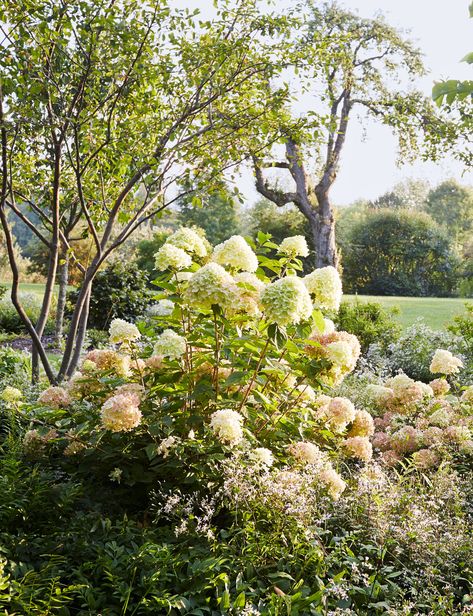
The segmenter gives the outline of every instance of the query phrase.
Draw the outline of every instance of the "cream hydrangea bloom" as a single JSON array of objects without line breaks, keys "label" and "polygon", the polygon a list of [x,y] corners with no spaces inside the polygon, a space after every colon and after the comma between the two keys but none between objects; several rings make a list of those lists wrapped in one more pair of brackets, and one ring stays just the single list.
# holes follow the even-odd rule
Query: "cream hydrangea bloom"
[{"label": "cream hydrangea bloom", "polygon": [[287,255],[293,257],[299,256],[303,257],[307,257],[309,254],[309,249],[305,237],[300,235],[295,235],[297,236],[286,237],[281,243],[279,247],[279,253]]},{"label": "cream hydrangea bloom", "polygon": [[467,403],[473,404],[473,386],[468,386],[463,392],[461,397],[461,401]]},{"label": "cream hydrangea bloom", "polygon": [[240,272],[234,275],[234,280],[236,284],[237,301],[235,309],[236,312],[242,312],[254,316],[258,316],[260,313],[261,294],[266,285],[254,273],[246,272]]},{"label": "cream hydrangea bloom", "polygon": [[233,277],[220,265],[216,263],[208,263],[193,274],[189,281],[188,286],[184,294],[185,299],[190,305],[194,305],[209,309],[213,305],[217,305],[222,307],[226,307],[234,305],[238,298],[237,289]]},{"label": "cream hydrangea bloom", "polygon": [[193,229],[185,227],[182,227],[177,230],[167,239],[166,244],[174,246],[190,254],[193,254],[201,258],[207,256],[208,252],[205,240]]},{"label": "cream hydrangea bloom", "polygon": [[166,329],[157,337],[154,347],[154,355],[166,357],[172,360],[180,358],[186,351],[186,339],[170,329]]},{"label": "cream hydrangea bloom", "polygon": [[333,500],[338,500],[346,487],[346,483],[329,463],[319,474],[319,479],[324,485],[327,489],[329,494]]},{"label": "cream hydrangea bloom", "polygon": [[288,450],[291,455],[299,462],[303,462],[308,464],[319,465],[325,462],[326,458],[325,454],[321,451],[317,445],[309,442],[301,441],[289,445]]},{"label": "cream hydrangea bloom", "polygon": [[255,272],[258,267],[258,260],[256,255],[243,237],[238,235],[234,235],[227,240],[215,246],[212,257],[213,261],[223,266],[227,266],[236,270],[241,270],[249,272]]},{"label": "cream hydrangea bloom", "polygon": [[192,263],[192,258],[181,248],[167,242],[155,253],[155,268],[159,271],[164,271],[168,269],[181,270],[190,267]]},{"label": "cream hydrangea bloom", "polygon": [[429,384],[436,397],[441,397],[447,394],[450,390],[450,385],[445,378],[433,379]]},{"label": "cream hydrangea bloom", "polygon": [[123,432],[130,431],[140,424],[142,415],[137,403],[139,399],[137,398],[136,394],[130,393],[121,393],[111,397],[101,406],[101,423],[104,428],[113,432]]},{"label": "cream hydrangea bloom", "polygon": [[135,341],[141,337],[141,334],[135,325],[117,317],[111,321],[109,332],[109,341],[113,344],[120,344],[118,343],[128,344]]},{"label": "cream hydrangea bloom", "polygon": [[250,452],[249,457],[257,464],[261,464],[269,467],[273,465],[274,461],[273,453],[269,449],[262,447],[258,447],[260,448],[256,448]]},{"label": "cream hydrangea bloom", "polygon": [[368,437],[373,435],[375,430],[374,423],[372,416],[365,410],[356,410],[356,415],[351,428],[348,435],[349,437],[360,436],[364,437]]},{"label": "cream hydrangea bloom", "polygon": [[231,409],[221,409],[212,413],[210,424],[211,428],[219,440],[232,445],[239,443],[243,438],[243,431],[242,426],[243,420],[243,416],[237,412]]},{"label": "cream hydrangea bloom", "polygon": [[329,334],[335,332],[335,326],[334,322],[330,319],[328,318],[324,318],[324,323],[323,334]]},{"label": "cream hydrangea bloom", "polygon": [[177,441],[176,437],[170,436],[161,441],[157,449],[158,454],[162,455],[164,459],[168,457],[171,450],[176,445]]},{"label": "cream hydrangea bloom", "polygon": [[338,311],[342,297],[342,283],[338,271],[332,265],[327,267],[316,269],[310,274],[304,277],[304,282],[313,299],[315,307],[330,310],[334,310]]},{"label": "cream hydrangea bloom", "polygon": [[349,423],[351,423],[355,420],[357,412],[353,403],[348,398],[342,397],[335,397],[328,402],[328,407],[326,411],[326,417],[329,424],[337,431],[343,431]]},{"label": "cream hydrangea bloom", "polygon": [[453,355],[450,351],[442,349],[437,349],[435,352],[430,365],[430,371],[433,373],[438,373],[448,375],[458,373],[463,364],[461,360]]},{"label": "cream hydrangea bloom", "polygon": [[361,436],[355,436],[345,439],[342,444],[349,456],[352,457],[358,458],[366,462],[371,461],[373,453],[373,449],[371,443],[367,437]]},{"label": "cream hydrangea bloom", "polygon": [[22,392],[18,389],[14,387],[10,386],[6,386],[0,395],[0,398],[4,401],[8,403],[14,404],[22,400],[23,396]]},{"label": "cream hydrangea bloom", "polygon": [[266,286],[261,296],[261,302],[268,320],[282,326],[299,323],[310,318],[313,308],[309,294],[301,279],[295,276],[289,276],[278,280]]}]

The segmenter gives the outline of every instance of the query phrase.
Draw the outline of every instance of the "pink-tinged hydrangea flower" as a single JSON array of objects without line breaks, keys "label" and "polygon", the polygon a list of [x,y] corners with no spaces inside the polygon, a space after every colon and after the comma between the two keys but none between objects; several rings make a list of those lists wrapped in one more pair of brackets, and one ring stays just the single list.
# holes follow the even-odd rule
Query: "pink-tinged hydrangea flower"
[{"label": "pink-tinged hydrangea flower", "polygon": [[329,494],[333,500],[338,500],[346,487],[346,483],[329,463],[319,474],[319,478],[326,488]]},{"label": "pink-tinged hydrangea flower", "polygon": [[123,432],[130,431],[139,426],[141,422],[142,414],[138,407],[139,401],[139,396],[135,393],[128,393],[115,394],[105,402],[101,408],[101,421],[104,428],[113,432]]},{"label": "pink-tinged hydrangea flower", "polygon": [[109,339],[111,344],[129,344],[137,340],[141,337],[141,334],[135,325],[122,319],[116,318],[111,321],[109,332],[110,336]]},{"label": "pink-tinged hydrangea flower", "polygon": [[442,378],[432,380],[429,384],[436,397],[441,397],[447,394],[450,390],[450,385],[447,380]]},{"label": "pink-tinged hydrangea flower", "polygon": [[388,406],[394,397],[394,392],[391,388],[379,385],[373,384],[367,385],[366,391],[370,400],[378,407],[381,408]]},{"label": "pink-tinged hydrangea flower", "polygon": [[299,323],[309,319],[312,314],[313,306],[308,292],[301,279],[295,276],[289,276],[277,280],[266,286],[261,295],[261,301],[267,320],[280,326],[285,326]]},{"label": "pink-tinged hydrangea flower", "polygon": [[438,454],[434,451],[430,449],[421,449],[413,454],[412,459],[414,464],[417,468],[425,470],[433,467],[437,466],[440,460]]},{"label": "pink-tinged hydrangea flower", "polygon": [[461,402],[469,404],[473,404],[473,386],[468,386],[463,392],[461,398]]},{"label": "pink-tinged hydrangea flower", "polygon": [[151,371],[156,371],[161,369],[163,365],[164,356],[160,355],[154,355],[145,360],[146,368]]},{"label": "pink-tinged hydrangea flower", "polygon": [[130,357],[127,355],[120,354],[112,350],[104,349],[98,349],[88,352],[84,360],[84,365],[86,361],[90,361],[95,364],[98,371],[113,371],[119,376],[125,377],[130,375]]},{"label": "pink-tinged hydrangea flower", "polygon": [[334,397],[329,403],[327,411],[327,421],[333,429],[340,432],[346,428],[348,424],[353,422],[356,417],[356,410],[353,404],[349,399],[342,397]]},{"label": "pink-tinged hydrangea flower", "polygon": [[337,332],[336,331],[326,334],[321,334],[318,332],[313,332],[309,339],[315,341],[318,345],[307,345],[305,349],[308,355],[315,357],[329,360],[333,365],[320,374],[322,378],[326,377],[328,381],[334,384],[339,384],[343,379],[345,375],[354,370],[360,354],[361,350],[360,344],[355,335],[342,331]]},{"label": "pink-tinged hydrangea flower", "polygon": [[372,416],[365,410],[357,410],[356,415],[351,428],[348,434],[349,437],[357,436],[361,436],[368,437],[374,435],[374,422]]},{"label": "pink-tinged hydrangea flower", "polygon": [[466,426],[458,425],[453,425],[446,427],[443,433],[444,438],[447,442],[451,442],[457,444],[471,440],[472,436],[471,431]]},{"label": "pink-tinged hydrangea flower", "polygon": [[430,365],[430,371],[433,373],[438,373],[448,375],[458,373],[463,366],[462,360],[453,355],[450,351],[442,349],[437,349],[435,352]]},{"label": "pink-tinged hydrangea flower", "polygon": [[391,446],[396,452],[402,454],[407,453],[411,453],[417,450],[421,445],[423,436],[422,432],[412,426],[406,425],[391,435]]},{"label": "pink-tinged hydrangea flower", "polygon": [[440,444],[443,440],[443,431],[440,427],[432,426],[426,429],[423,433],[422,439],[425,446],[429,446],[436,445]]},{"label": "pink-tinged hydrangea flower", "polygon": [[318,446],[312,443],[300,441],[292,444],[288,446],[289,453],[299,462],[303,462],[308,464],[319,465],[325,462],[326,458],[325,454],[320,450]]},{"label": "pink-tinged hydrangea flower", "polygon": [[215,246],[212,257],[213,261],[223,266],[225,266],[237,271],[255,272],[258,267],[258,260],[256,255],[243,237],[238,235],[234,235],[222,243]]},{"label": "pink-tinged hydrangea flower", "polygon": [[222,409],[212,413],[210,424],[211,428],[219,440],[230,445],[234,445],[240,442],[243,438],[243,431],[242,426],[244,417],[237,412],[231,409]]},{"label": "pink-tinged hydrangea flower", "polygon": [[309,249],[305,237],[300,235],[295,235],[297,236],[286,237],[281,243],[279,247],[279,252],[290,257],[307,257],[309,254]]},{"label": "pink-tinged hydrangea flower", "polygon": [[376,432],[372,439],[372,444],[374,448],[380,451],[386,451],[391,448],[390,438],[388,434],[384,432]]},{"label": "pink-tinged hydrangea flower", "polygon": [[322,309],[338,311],[342,297],[342,283],[338,272],[333,266],[329,266],[315,270],[304,278],[304,282],[309,292],[313,298],[314,306]]},{"label": "pink-tinged hydrangea flower", "polygon": [[68,407],[71,403],[71,399],[68,391],[62,387],[50,387],[43,391],[38,398],[38,402],[43,405],[48,406],[55,409],[64,408]]},{"label": "pink-tinged hydrangea flower", "polygon": [[397,452],[394,450],[387,450],[382,453],[382,460],[385,465],[389,467],[393,467],[397,464],[402,460],[402,456]]},{"label": "pink-tinged hydrangea flower", "polygon": [[355,436],[344,440],[342,444],[347,453],[350,457],[354,457],[362,460],[366,462],[370,461],[372,457],[373,453],[373,449],[371,443],[367,437],[359,436]]},{"label": "pink-tinged hydrangea flower", "polygon": [[157,252],[155,255],[155,267],[157,271],[174,270],[176,271],[188,268],[192,265],[192,258],[184,250],[166,242]]}]

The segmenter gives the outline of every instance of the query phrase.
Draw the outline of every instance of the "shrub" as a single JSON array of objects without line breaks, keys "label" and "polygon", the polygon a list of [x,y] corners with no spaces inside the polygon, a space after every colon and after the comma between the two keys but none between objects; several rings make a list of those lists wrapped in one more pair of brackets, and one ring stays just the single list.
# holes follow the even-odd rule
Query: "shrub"
[{"label": "shrub", "polygon": [[[117,262],[98,273],[94,280],[91,296],[88,326],[93,329],[106,330],[113,318],[134,319],[143,314],[151,301],[151,295],[147,288],[147,282],[145,273],[141,271],[136,264],[132,262],[124,264]],[[70,313],[78,295],[78,291],[68,292],[68,313]]]},{"label": "shrub", "polygon": [[30,357],[28,353],[22,351],[18,351],[8,346],[0,347],[0,387],[2,388],[8,385],[21,388],[27,385],[29,381],[31,367],[30,364]]},{"label": "shrub", "polygon": [[347,244],[343,248],[344,283],[348,292],[372,295],[435,296],[449,296],[455,291],[457,279],[458,258],[453,247],[451,238],[426,214],[401,210],[397,211],[383,210],[367,215],[352,227]]},{"label": "shrub", "polygon": [[375,343],[379,345],[381,349],[385,350],[389,344],[398,339],[401,331],[400,325],[393,319],[393,315],[397,314],[400,310],[396,309],[387,310],[383,308],[381,304],[373,302],[361,302],[357,300],[354,302],[343,302],[335,319],[335,322],[338,328],[345,330],[356,335],[360,342],[363,354],[365,353],[370,345]]},{"label": "shrub", "polygon": [[[25,327],[11,301],[10,297],[4,296],[0,298],[0,331],[12,333],[24,333]],[[19,291],[19,298],[27,315],[34,324],[39,317],[42,300],[40,296],[35,293]],[[54,330],[54,314],[52,313],[49,318],[45,329],[45,333],[52,333]]]}]

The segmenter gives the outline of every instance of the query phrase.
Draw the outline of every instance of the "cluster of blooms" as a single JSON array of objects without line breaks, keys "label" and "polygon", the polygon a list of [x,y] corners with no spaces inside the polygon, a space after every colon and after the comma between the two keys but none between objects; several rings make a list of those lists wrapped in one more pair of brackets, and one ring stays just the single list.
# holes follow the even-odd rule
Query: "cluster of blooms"
[{"label": "cluster of blooms", "polygon": [[347,374],[353,371],[355,367],[361,352],[360,344],[355,335],[342,331],[334,331],[327,333],[321,333],[317,331],[312,333],[309,339],[317,344],[306,345],[306,352],[313,357],[328,360],[331,365],[323,369],[320,376],[330,384],[336,385],[340,383]]},{"label": "cluster of blooms", "polygon": [[154,347],[154,356],[160,356],[167,357],[172,360],[174,359],[178,359],[184,355],[186,351],[186,339],[170,329],[166,329],[157,337]]},{"label": "cluster of blooms", "polygon": [[122,344],[127,345],[139,339],[141,336],[137,326],[122,319],[117,318],[111,321],[109,332],[109,340],[111,344]]},{"label": "cluster of blooms", "polygon": [[87,353],[82,364],[84,371],[96,370],[100,372],[110,371],[114,373],[118,376],[125,377],[129,376],[131,369],[131,361],[128,355],[121,354],[109,349],[96,349]]},{"label": "cluster of blooms", "polygon": [[55,409],[66,408],[71,404],[71,398],[68,391],[62,387],[57,387],[51,386],[42,392],[39,397],[38,401],[41,405],[48,406]]},{"label": "cluster of blooms", "polygon": [[238,296],[237,288],[231,275],[220,265],[216,263],[209,263],[198,270],[190,279],[186,290],[184,296],[187,302],[192,306],[198,306],[209,309],[214,305],[227,308],[235,304]]},{"label": "cluster of blooms", "polygon": [[256,255],[242,236],[234,235],[222,243],[215,246],[212,257],[213,261],[223,266],[228,266],[231,270],[251,272],[255,272],[258,267],[258,260]]},{"label": "cluster of blooms", "polygon": [[300,235],[296,236],[288,237],[283,240],[279,246],[279,252],[290,257],[307,257],[309,254],[309,249],[305,237]]},{"label": "cluster of blooms", "polygon": [[430,371],[435,374],[436,373],[446,375],[456,374],[463,366],[462,360],[454,356],[450,351],[442,349],[437,349],[432,359],[430,366]]},{"label": "cluster of blooms", "polygon": [[428,385],[414,381],[402,373],[388,380],[384,386],[369,387],[371,398],[380,415],[375,421],[376,431],[371,442],[387,465],[394,465],[408,455],[417,467],[424,469],[437,466],[445,457],[457,452],[464,454],[473,454],[473,397],[469,392],[472,388],[466,389],[461,396],[448,395],[451,387],[444,379],[436,379]]},{"label": "cluster of blooms", "polygon": [[313,298],[315,307],[323,309],[338,311],[342,297],[342,285],[340,277],[337,270],[331,266],[326,267],[315,270],[304,278],[304,282],[309,292]]},{"label": "cluster of blooms", "polygon": [[113,432],[123,432],[132,430],[141,423],[142,414],[139,408],[140,400],[140,396],[136,393],[132,391],[127,391],[117,394],[111,397],[102,405],[100,414],[102,425],[104,428]]},{"label": "cluster of blooms", "polygon": [[31,429],[26,432],[23,438],[23,449],[26,455],[33,458],[39,457],[44,451],[49,441],[56,439],[58,436],[58,432],[52,429],[43,435],[36,429]]},{"label": "cluster of blooms", "polygon": [[230,409],[222,409],[212,413],[210,424],[211,428],[219,440],[231,446],[238,444],[243,438],[243,428],[242,430],[243,416],[239,413]]},{"label": "cluster of blooms", "polygon": [[162,317],[171,315],[174,309],[174,302],[168,299],[161,299],[157,303],[150,306],[147,312],[148,316],[153,316]]},{"label": "cluster of blooms", "polygon": [[0,396],[1,399],[9,404],[17,404],[23,399],[23,395],[21,391],[14,387],[10,386],[6,386],[1,393]]},{"label": "cluster of blooms", "polygon": [[261,295],[261,302],[268,321],[276,323],[280,326],[284,326],[301,322],[309,319],[312,313],[313,307],[310,296],[302,280],[295,276],[289,276],[278,280],[266,286]]}]

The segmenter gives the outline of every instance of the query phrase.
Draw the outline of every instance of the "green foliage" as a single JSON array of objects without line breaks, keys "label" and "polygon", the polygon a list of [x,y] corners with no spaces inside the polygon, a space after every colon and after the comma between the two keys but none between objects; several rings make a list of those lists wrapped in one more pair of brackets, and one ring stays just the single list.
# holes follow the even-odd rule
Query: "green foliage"
[{"label": "green foliage", "polygon": [[[0,332],[21,333],[25,333],[25,327],[16,310],[13,305],[9,296],[3,296],[0,300]],[[27,315],[34,324],[39,316],[41,308],[41,298],[38,294],[31,292],[25,292],[19,291],[19,298]],[[51,314],[46,326],[45,332],[50,333],[54,331],[54,325],[53,320],[54,314]]]},{"label": "green foliage", "polygon": [[[145,273],[133,262],[127,263],[116,262],[98,273],[94,280],[90,302],[90,308],[88,324],[91,328],[105,330],[114,318],[133,319],[144,314],[146,308],[151,302],[151,295],[147,288],[147,281]],[[74,305],[79,291],[70,291],[68,295],[69,312]]]},{"label": "green foliage", "polygon": [[359,222],[354,224],[350,232],[349,241],[342,247],[345,290],[349,292],[378,295],[447,296],[452,294],[456,288],[458,260],[452,247],[450,238],[425,214],[406,211],[391,211],[387,210],[368,214]]},{"label": "green foliage", "polygon": [[450,236],[458,240],[463,239],[469,235],[473,228],[473,188],[469,187],[463,186],[454,180],[448,180],[443,182],[434,189],[429,192],[424,207],[425,211],[440,225],[447,229]]},{"label": "green foliage", "polygon": [[2,346],[0,349],[0,388],[9,385],[22,388],[29,382],[30,368],[30,358],[28,353],[16,350],[7,346]]},{"label": "green foliage", "polygon": [[365,353],[370,345],[375,343],[379,345],[382,349],[386,349],[389,344],[396,341],[399,336],[401,331],[401,327],[398,322],[394,320],[393,316],[399,313],[399,309],[393,308],[388,310],[383,308],[381,304],[373,302],[362,302],[358,301],[352,302],[342,302],[340,309],[334,320],[338,329],[344,330],[356,335],[361,345],[362,353]]},{"label": "green foliage", "polygon": [[229,237],[239,233],[240,229],[239,212],[238,204],[234,196],[224,186],[220,190],[209,194],[203,193],[197,193],[193,196],[187,196],[180,199],[178,204],[179,208],[177,219],[181,225],[190,227],[194,226],[203,229],[209,241],[214,245],[222,242]]}]

